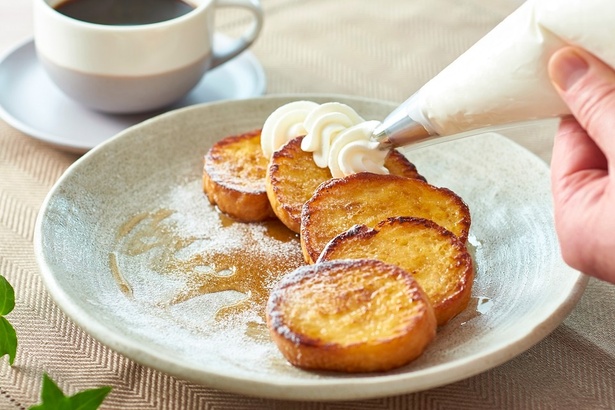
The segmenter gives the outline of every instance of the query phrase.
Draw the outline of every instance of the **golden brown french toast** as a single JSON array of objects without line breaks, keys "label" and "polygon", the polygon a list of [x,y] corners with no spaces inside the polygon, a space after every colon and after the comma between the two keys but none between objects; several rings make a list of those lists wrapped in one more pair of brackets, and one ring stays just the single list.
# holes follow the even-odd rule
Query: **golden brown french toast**
[{"label": "golden brown french toast", "polygon": [[349,372],[369,372],[384,371],[405,365],[419,356],[436,334],[436,319],[429,300],[412,275],[397,266],[375,260],[359,259],[355,260],[338,260],[303,266],[284,277],[270,295],[266,311],[267,323],[272,339],[287,360],[293,365],[307,369]]},{"label": "golden brown french toast", "polygon": [[356,225],[345,232],[340,234],[329,242],[319,257],[317,263],[330,260],[371,258],[396,265],[411,273],[428,296],[434,309],[438,325],[443,325],[465,309],[470,301],[474,276],[471,257],[463,243],[453,234],[430,220],[408,217],[394,217],[382,221],[373,229],[363,225]]},{"label": "golden brown french toast", "polygon": [[[303,151],[301,147],[302,135],[291,140],[273,154],[267,170],[266,183],[266,189],[269,200],[276,215],[288,228],[295,232],[299,233],[301,224],[301,210],[303,205],[312,195],[321,183],[332,178],[329,168],[321,168],[317,166],[312,157],[312,153]],[[425,180],[417,171],[416,167],[402,154],[395,150],[386,158],[385,165],[391,174],[403,176]]]},{"label": "golden brown french toast", "polygon": [[218,206],[221,211],[234,219],[245,222],[256,222],[276,218],[268,199],[265,187],[265,178],[268,160],[262,153],[260,142],[260,130],[244,133],[244,134],[227,137],[217,142],[209,149],[204,158],[203,179],[203,189],[211,203]]},{"label": "golden brown french toast", "polygon": [[418,179],[409,178],[393,175],[380,175],[368,173],[358,173],[342,178],[329,180],[320,185],[314,194],[303,206],[300,235],[303,254],[307,263],[314,263],[328,242],[336,236],[357,224],[362,224],[372,228],[385,219],[398,216],[418,217],[431,220],[453,233],[465,244],[470,229],[470,212],[463,200],[449,189],[436,187]]}]

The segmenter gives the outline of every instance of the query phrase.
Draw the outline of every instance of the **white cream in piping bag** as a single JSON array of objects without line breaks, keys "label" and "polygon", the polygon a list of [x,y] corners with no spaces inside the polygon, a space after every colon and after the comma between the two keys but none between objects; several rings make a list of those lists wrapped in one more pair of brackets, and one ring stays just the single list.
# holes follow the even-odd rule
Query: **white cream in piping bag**
[{"label": "white cream in piping bag", "polygon": [[419,126],[430,140],[483,128],[530,120],[567,115],[569,111],[550,82],[547,69],[550,56],[563,46],[574,45],[584,48],[614,68],[615,66],[615,0],[528,0],[478,42],[422,87],[380,124],[376,122],[361,122],[347,107],[340,104],[325,104],[301,111],[306,115],[300,120],[293,102],[272,114],[283,131],[269,131],[269,118],[263,130],[263,152],[271,156],[271,147],[282,139],[279,135],[288,131],[286,116],[304,124],[303,133],[308,134],[302,146],[304,150],[314,152],[314,158],[319,166],[324,166],[325,158],[335,177],[361,171],[387,173],[383,165],[387,152],[377,149],[378,143],[371,141],[370,129],[381,138],[386,130],[392,147],[417,141],[399,138],[396,142],[393,136],[408,123]]},{"label": "white cream in piping bag", "polygon": [[548,61],[555,52],[565,46],[572,45],[586,49],[615,68],[615,50],[613,46],[615,21],[615,0],[528,0],[478,42],[420,89],[384,120],[382,125],[376,132],[378,139],[384,139],[392,146],[400,146],[420,142],[436,142],[474,134],[480,129],[531,120],[568,115],[569,111],[550,82],[548,74]]},{"label": "white cream in piping bag", "polygon": [[584,48],[615,68],[615,0],[528,0],[495,28],[426,84],[404,104],[410,117],[432,131],[443,136],[490,126],[566,115],[570,112],[550,83],[547,68],[549,59],[553,53],[564,46],[573,45]]}]

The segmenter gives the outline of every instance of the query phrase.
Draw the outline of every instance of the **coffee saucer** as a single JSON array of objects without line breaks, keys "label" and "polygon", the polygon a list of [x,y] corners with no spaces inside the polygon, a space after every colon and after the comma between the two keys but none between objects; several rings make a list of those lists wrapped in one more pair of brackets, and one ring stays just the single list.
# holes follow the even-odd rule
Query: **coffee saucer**
[{"label": "coffee saucer", "polygon": [[[83,153],[125,129],[164,112],[194,104],[223,100],[248,98],[262,95],[265,91],[266,81],[264,70],[254,55],[248,51],[207,73],[196,87],[184,98],[163,110],[141,114],[115,115],[93,111],[82,106],[67,97],[52,83],[38,61],[33,40],[30,39],[10,49],[0,61],[0,117],[15,128],[33,137],[72,152]],[[227,37],[216,34],[215,47],[224,48],[232,41]]]}]

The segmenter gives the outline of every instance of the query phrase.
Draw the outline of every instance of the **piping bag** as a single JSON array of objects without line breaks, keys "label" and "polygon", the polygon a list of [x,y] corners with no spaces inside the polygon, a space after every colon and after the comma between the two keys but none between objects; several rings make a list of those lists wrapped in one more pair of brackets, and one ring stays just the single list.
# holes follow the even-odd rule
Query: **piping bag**
[{"label": "piping bag", "polygon": [[560,48],[570,45],[581,47],[615,68],[615,0],[528,0],[490,32],[422,87],[388,116],[372,133],[371,140],[379,143],[379,148],[384,150],[421,143],[421,146],[477,134],[482,129],[547,118],[564,116],[570,113],[549,80],[547,67],[550,56]]}]

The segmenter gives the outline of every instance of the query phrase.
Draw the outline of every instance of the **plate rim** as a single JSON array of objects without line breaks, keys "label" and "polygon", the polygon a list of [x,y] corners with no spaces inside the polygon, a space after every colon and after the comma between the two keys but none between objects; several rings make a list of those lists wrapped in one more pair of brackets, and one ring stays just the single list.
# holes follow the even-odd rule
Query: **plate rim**
[{"label": "plate rim", "polygon": [[[126,335],[112,333],[105,325],[93,320],[85,320],[84,315],[89,316],[70,298],[57,281],[54,274],[46,263],[43,247],[42,230],[45,214],[50,202],[63,183],[72,173],[109,144],[114,144],[140,127],[187,110],[201,110],[213,105],[236,104],[239,100],[224,100],[193,105],[167,112],[130,127],[92,149],[69,166],[51,189],[45,198],[36,219],[34,235],[34,251],[44,284],[59,308],[79,327],[98,341],[118,353],[141,364],[167,373],[182,379],[236,393],[265,398],[314,401],[330,401],[366,399],[417,392],[465,379],[493,368],[517,356],[542,340],[559,326],[576,305],[585,290],[589,277],[571,268],[577,276],[571,283],[570,291],[558,306],[536,322],[534,327],[523,332],[522,336],[506,344],[508,354],[502,355],[500,345],[476,354],[420,370],[421,374],[441,372],[445,367],[446,371],[438,380],[416,380],[416,373],[403,373],[350,376],[346,375],[337,379],[304,379],[290,384],[278,378],[263,380],[241,378],[219,371],[213,372],[183,363],[179,364],[166,356],[156,355],[156,349],[139,344]],[[247,101],[323,98],[333,100],[350,100],[395,106],[389,101],[339,94],[306,93],[275,94],[240,100]],[[339,387],[356,386],[351,393],[340,395]],[[468,363],[480,363],[468,369]],[[521,147],[534,156],[533,152]]]}]

